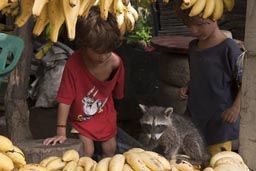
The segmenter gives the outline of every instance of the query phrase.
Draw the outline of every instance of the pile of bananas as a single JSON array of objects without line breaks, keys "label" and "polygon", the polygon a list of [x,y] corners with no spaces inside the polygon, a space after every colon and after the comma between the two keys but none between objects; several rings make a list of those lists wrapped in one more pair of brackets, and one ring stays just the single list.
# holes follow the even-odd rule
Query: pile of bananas
[{"label": "pile of bananas", "polygon": [[224,171],[222,170],[229,171],[250,171],[250,170],[246,164],[244,162],[241,156],[237,153],[230,151],[222,151],[212,156],[209,167],[207,167],[202,171]]},{"label": "pile of bananas", "polygon": [[189,9],[190,9],[189,17],[190,16],[200,16],[203,18],[209,18],[215,21],[219,20],[223,14],[223,13],[225,9],[230,12],[233,8],[235,4],[235,1],[233,0],[183,0],[183,1],[180,7],[182,10]]},{"label": "pile of bananas", "polygon": [[[33,35],[39,36],[43,32],[45,28],[49,25],[50,31],[50,38],[52,42],[57,42],[58,37],[61,27],[65,24],[67,31],[67,37],[72,41],[75,37],[75,28],[78,17],[86,17],[90,9],[94,4],[100,6],[101,16],[105,21],[108,16],[108,12],[114,13],[117,18],[118,24],[120,29],[123,35],[127,31],[131,32],[134,28],[135,23],[138,18],[138,14],[135,8],[131,5],[130,1],[124,0],[59,0],[0,0],[0,11],[6,15],[16,16],[15,23],[17,27],[22,27],[28,20],[33,15],[35,19],[35,24],[33,30]],[[20,10],[18,3],[20,3]],[[18,14],[19,11],[21,12]]]},{"label": "pile of bananas", "polygon": [[0,170],[3,171],[10,171],[14,169],[18,169],[22,167],[23,165],[27,165],[26,164],[25,156],[21,149],[14,145],[13,144],[11,140],[4,136],[0,135]]}]

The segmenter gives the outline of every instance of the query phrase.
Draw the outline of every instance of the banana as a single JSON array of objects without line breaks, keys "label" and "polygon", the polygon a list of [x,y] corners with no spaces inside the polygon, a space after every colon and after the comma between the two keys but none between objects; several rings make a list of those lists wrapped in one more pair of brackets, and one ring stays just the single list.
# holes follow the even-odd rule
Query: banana
[{"label": "banana", "polygon": [[45,158],[39,163],[40,166],[45,167],[46,167],[49,162],[60,157],[55,156],[50,156]]},{"label": "banana", "polygon": [[63,153],[62,158],[63,161],[73,161],[78,162],[79,158],[79,154],[76,150],[72,149],[68,150],[67,150]]},{"label": "banana", "polygon": [[108,171],[109,164],[111,159],[111,157],[107,157],[102,159],[97,163],[95,170],[96,171]]},{"label": "banana", "polygon": [[44,57],[53,45],[53,42],[49,41],[48,42],[44,44],[40,47],[38,51],[35,55],[35,58],[40,60],[41,59]]},{"label": "banana", "polygon": [[45,5],[42,10],[40,14],[36,19],[35,24],[33,28],[33,34],[37,36],[41,35],[41,34],[45,28],[48,23],[49,23],[48,12],[48,7],[49,6]]},{"label": "banana", "polygon": [[[79,14],[80,15],[86,18],[89,12],[90,8],[94,5],[96,1],[94,0],[82,0],[82,1],[84,3],[80,5]],[[81,6],[83,5],[84,7]]]},{"label": "banana", "polygon": [[171,159],[170,162],[171,165],[175,166],[178,170],[183,171],[194,171],[194,169],[193,165],[189,162],[185,160],[177,159]]},{"label": "banana", "polygon": [[32,9],[34,2],[34,0],[22,0],[20,3],[21,10],[21,14],[15,19],[15,23],[18,27],[22,27],[28,20],[32,15]]},{"label": "banana", "polygon": [[189,3],[190,5],[190,1],[192,0],[183,0],[183,3],[188,5]]},{"label": "banana", "polygon": [[206,19],[207,18],[212,15],[213,12],[215,7],[215,0],[206,0],[206,4],[204,9],[202,18]]},{"label": "banana", "polygon": [[77,2],[75,6],[71,7],[68,0],[61,0],[62,4],[63,11],[65,19],[66,29],[67,27],[67,32],[69,40],[74,40],[76,31],[76,24],[78,17],[80,6],[80,0],[78,1]]},{"label": "banana", "polygon": [[144,149],[137,147],[133,147],[135,148],[132,148],[123,153],[125,155],[128,153],[137,153],[145,151]]},{"label": "banana", "polygon": [[161,162],[151,155],[147,153],[143,152],[139,152],[141,153],[138,153],[142,160],[146,165],[149,168],[153,171],[163,171],[165,170]]},{"label": "banana", "polygon": [[69,161],[62,170],[63,171],[76,171],[77,166],[77,162],[75,161]]},{"label": "banana", "polygon": [[193,6],[192,5],[191,10],[189,14],[190,17],[199,15],[203,10],[206,4],[206,0],[197,0]]},{"label": "banana", "polygon": [[94,159],[93,161],[93,165],[90,171],[95,171],[96,169],[97,163]]},{"label": "banana", "polygon": [[69,0],[69,3],[72,8],[76,6],[78,4],[80,4],[80,0]]},{"label": "banana", "polygon": [[169,2],[169,0],[163,0],[164,5],[165,4],[168,4]]},{"label": "banana", "polygon": [[57,42],[58,37],[60,29],[65,20],[63,12],[61,6],[61,0],[49,0],[48,4],[48,14],[52,14],[47,16],[49,16],[50,28],[50,38],[53,43]]},{"label": "banana", "polygon": [[132,169],[130,165],[126,163],[125,163],[122,171],[134,171],[134,169]]},{"label": "banana", "polygon": [[4,153],[0,152],[0,170],[3,171],[12,171],[14,169],[14,165],[12,160],[6,155]]},{"label": "banana", "polygon": [[95,161],[90,157],[84,156],[85,157],[81,157],[78,162],[78,166],[82,166],[84,169],[84,171],[91,171],[94,165]]},{"label": "banana", "polygon": [[130,5],[132,4],[129,3],[128,7],[127,5],[127,10],[132,13],[133,17],[134,17],[135,21],[137,21],[139,17],[138,13],[134,7]]},{"label": "banana", "polygon": [[10,5],[12,3],[8,0],[1,0],[0,3],[0,10],[1,10],[6,7]]},{"label": "banana", "polygon": [[43,9],[48,2],[50,0],[34,0],[34,3],[32,9],[32,14],[36,16],[39,16],[41,13]]},{"label": "banana", "polygon": [[64,168],[66,164],[66,162],[64,161],[62,161],[61,157],[59,157],[55,159],[50,161],[50,162],[47,163],[46,167],[48,171],[60,170]]},{"label": "banana", "polygon": [[76,171],[84,171],[84,168],[81,166],[77,166],[76,169]]},{"label": "banana", "polygon": [[203,171],[213,171],[215,170],[211,167],[206,167],[206,169],[205,167]]},{"label": "banana", "polygon": [[224,7],[223,0],[215,0],[215,8],[212,15],[212,19],[215,21],[219,20],[221,17],[223,13],[224,9],[223,10]]},{"label": "banana", "polygon": [[235,158],[241,162],[243,162],[243,159],[242,158],[238,153],[230,151],[222,151],[220,152],[219,152],[212,156],[210,160],[210,164],[208,164],[212,167],[214,167],[216,162],[220,159],[226,157],[230,157]]},{"label": "banana", "polygon": [[227,163],[226,164],[222,164],[215,167],[214,166],[214,171],[245,171],[242,165],[234,163],[235,164],[231,164]]},{"label": "banana", "polygon": [[30,163],[25,165],[24,165],[18,170],[21,171],[48,171],[45,167],[38,165],[40,164],[34,163]]},{"label": "banana", "polygon": [[228,12],[229,10],[229,12],[232,11],[232,9],[233,9],[235,4],[235,0],[223,0],[224,5]]},{"label": "banana", "polygon": [[195,4],[197,0],[190,0],[189,3],[183,2],[180,7],[182,10],[189,9],[190,8]]},{"label": "banana", "polygon": [[6,152],[7,151],[11,149],[13,149],[13,145],[12,141],[8,138],[2,135],[0,135],[0,151]]},{"label": "banana", "polygon": [[100,3],[100,15],[103,20],[107,20],[108,16],[109,9],[113,1],[114,0],[101,0]]},{"label": "banana", "polygon": [[125,160],[125,156],[122,154],[115,154],[111,159],[109,163],[109,171],[122,171],[124,166]]},{"label": "banana", "polygon": [[[126,25],[124,21],[120,26],[119,28],[121,36],[124,36],[126,31]],[[125,153],[126,153],[126,152],[125,151]]]},{"label": "banana", "polygon": [[154,156],[157,160],[161,162],[165,170],[171,170],[171,166],[169,161],[163,156],[155,152],[151,151],[145,151],[146,154]]},{"label": "banana", "polygon": [[6,153],[6,154],[13,162],[15,166],[19,168],[24,165],[26,164],[25,156],[23,152],[19,147],[15,146],[14,145],[12,150],[8,150]]},{"label": "banana", "polygon": [[126,29],[128,32],[132,32],[134,29],[135,24],[135,20],[131,12],[127,11],[125,11],[124,14],[124,21],[126,25]]},{"label": "banana", "polygon": [[119,30],[124,22],[124,12],[120,13],[118,13],[120,12],[116,13],[116,20],[118,24],[118,25]]},{"label": "banana", "polygon": [[137,153],[133,153],[129,152],[125,154],[126,162],[136,171],[151,171],[146,165],[143,161],[139,154]]}]

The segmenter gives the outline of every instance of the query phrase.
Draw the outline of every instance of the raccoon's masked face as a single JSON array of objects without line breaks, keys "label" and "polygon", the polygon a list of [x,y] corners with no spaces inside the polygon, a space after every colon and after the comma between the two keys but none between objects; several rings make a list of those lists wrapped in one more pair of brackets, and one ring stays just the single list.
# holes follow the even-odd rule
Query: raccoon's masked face
[{"label": "raccoon's masked face", "polygon": [[149,143],[153,143],[157,141],[161,137],[164,132],[168,127],[170,123],[170,114],[172,113],[173,109],[174,108],[167,108],[154,106],[150,107],[145,106],[140,104],[141,105],[139,105],[142,110],[144,114],[140,120],[140,123],[143,131],[147,136],[149,140]]}]

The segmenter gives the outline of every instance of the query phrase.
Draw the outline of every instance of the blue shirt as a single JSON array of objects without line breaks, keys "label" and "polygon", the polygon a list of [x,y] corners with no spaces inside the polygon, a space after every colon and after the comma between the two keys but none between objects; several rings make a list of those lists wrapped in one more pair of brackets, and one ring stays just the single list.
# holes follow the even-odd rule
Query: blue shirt
[{"label": "blue shirt", "polygon": [[223,122],[220,115],[223,111],[231,106],[237,94],[237,90],[241,83],[242,73],[242,69],[240,61],[241,51],[238,45],[231,39],[228,38],[216,46],[204,49],[199,49],[197,45],[198,40],[192,40],[189,45],[189,56],[190,78],[189,86],[188,111],[187,111],[192,118],[196,125],[198,125],[205,137],[208,145],[214,144],[236,139],[238,138],[239,128],[239,119],[233,124]]}]

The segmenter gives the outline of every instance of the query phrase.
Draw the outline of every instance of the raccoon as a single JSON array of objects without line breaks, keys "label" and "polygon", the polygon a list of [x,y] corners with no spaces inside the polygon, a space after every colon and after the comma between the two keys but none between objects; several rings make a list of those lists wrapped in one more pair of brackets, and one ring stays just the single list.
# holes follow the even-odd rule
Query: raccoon
[{"label": "raccoon", "polygon": [[162,147],[162,151],[161,152],[167,159],[171,159],[175,154],[185,154],[189,156],[194,160],[203,165],[207,165],[210,159],[210,154],[206,147],[204,140],[198,130],[190,119],[184,115],[178,114],[173,113],[173,108],[168,106],[168,108],[157,106],[152,106],[150,107],[140,104],[139,105],[143,113],[142,119],[141,117],[140,122],[143,133],[146,137],[146,141],[142,142],[146,147],[147,149],[151,150],[156,151],[157,148]]}]

